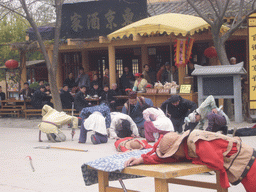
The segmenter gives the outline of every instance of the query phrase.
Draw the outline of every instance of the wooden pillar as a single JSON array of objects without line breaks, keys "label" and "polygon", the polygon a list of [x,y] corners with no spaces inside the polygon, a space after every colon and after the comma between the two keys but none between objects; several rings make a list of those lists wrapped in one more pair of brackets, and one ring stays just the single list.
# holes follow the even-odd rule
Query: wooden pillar
[{"label": "wooden pillar", "polygon": [[20,84],[20,88],[23,89],[24,87],[24,83],[27,82],[27,77],[26,62],[26,52],[24,51],[20,51],[20,71],[21,69],[20,73],[21,75]]},{"label": "wooden pillar", "polygon": [[109,45],[108,47],[109,63],[109,72],[110,82],[110,86],[114,83],[116,83],[116,75],[115,60],[115,47],[113,45]]},{"label": "wooden pillar", "polygon": [[90,68],[89,63],[88,51],[86,50],[82,50],[81,55],[82,53],[82,65],[84,69],[85,73],[89,72]]},{"label": "wooden pillar", "polygon": [[147,46],[146,45],[142,45],[141,48],[141,56],[142,68],[144,64],[148,64],[149,60],[148,62],[148,55]]},{"label": "wooden pillar", "polygon": [[186,75],[186,67],[184,66],[180,66],[179,68],[178,66],[178,71],[179,81],[179,85],[182,85],[184,82],[184,78]]}]

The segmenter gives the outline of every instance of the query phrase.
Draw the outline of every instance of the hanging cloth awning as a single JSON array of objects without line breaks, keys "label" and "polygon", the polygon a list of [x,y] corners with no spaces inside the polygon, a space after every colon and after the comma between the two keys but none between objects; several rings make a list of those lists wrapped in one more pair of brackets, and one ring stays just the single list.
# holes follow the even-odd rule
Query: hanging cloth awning
[{"label": "hanging cloth awning", "polygon": [[[190,15],[179,14],[173,13],[166,13],[168,14],[163,14],[143,19],[126,26],[108,35],[108,39],[119,38],[121,39],[125,37],[130,37],[128,36],[133,35],[134,36],[138,34],[141,36],[146,35],[161,34],[166,33],[169,35],[173,32],[176,36],[180,34],[183,36],[189,35],[193,35],[195,32],[199,32],[201,30],[207,29],[211,26],[206,22],[202,18]],[[229,28],[225,26],[223,26],[221,30],[226,32]]]}]

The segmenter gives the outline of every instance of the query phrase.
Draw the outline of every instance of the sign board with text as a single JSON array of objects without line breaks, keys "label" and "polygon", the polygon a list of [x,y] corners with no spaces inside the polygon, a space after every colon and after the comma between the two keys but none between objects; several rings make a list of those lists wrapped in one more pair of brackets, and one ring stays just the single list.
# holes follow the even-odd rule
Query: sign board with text
[{"label": "sign board with text", "polygon": [[112,0],[110,1],[96,1],[84,2],[68,4],[63,4],[62,13],[61,38],[91,38],[101,36],[105,36],[121,28],[134,22],[142,19],[147,17],[147,0]]}]

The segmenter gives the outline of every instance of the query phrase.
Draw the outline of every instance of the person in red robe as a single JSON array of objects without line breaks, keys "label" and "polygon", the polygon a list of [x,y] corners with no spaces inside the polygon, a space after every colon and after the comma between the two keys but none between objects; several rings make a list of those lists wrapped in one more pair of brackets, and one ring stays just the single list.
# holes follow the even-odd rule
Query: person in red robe
[{"label": "person in red robe", "polygon": [[195,130],[191,131],[189,130],[180,135],[175,132],[171,132],[161,137],[154,146],[152,151],[146,154],[142,154],[140,158],[131,158],[125,162],[125,167],[140,164],[156,164],[177,162],[186,161],[190,161],[194,164],[201,164],[215,170],[220,171],[220,183],[223,189],[230,187],[229,183],[236,185],[241,182],[245,188],[247,192],[255,192],[256,186],[256,165],[255,161],[256,155],[256,151],[251,147],[242,142],[239,137],[229,137],[222,134],[199,130]]}]

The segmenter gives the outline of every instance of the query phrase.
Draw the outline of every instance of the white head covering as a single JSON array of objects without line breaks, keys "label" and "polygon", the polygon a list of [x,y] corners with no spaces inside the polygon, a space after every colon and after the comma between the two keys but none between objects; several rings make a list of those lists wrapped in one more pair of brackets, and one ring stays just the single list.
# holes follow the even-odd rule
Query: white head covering
[{"label": "white head covering", "polygon": [[196,114],[198,114],[195,109],[193,112],[188,115],[188,119],[189,118],[191,123],[195,123],[196,121]]}]

